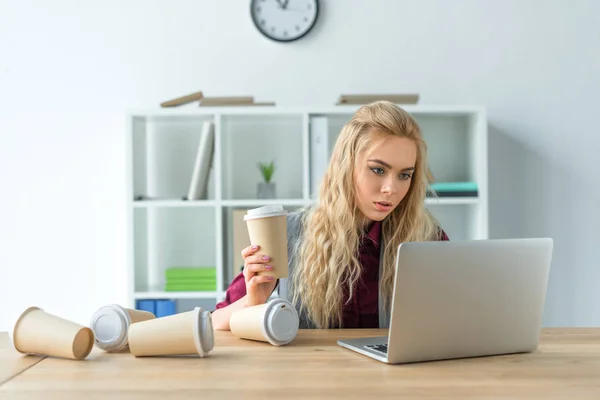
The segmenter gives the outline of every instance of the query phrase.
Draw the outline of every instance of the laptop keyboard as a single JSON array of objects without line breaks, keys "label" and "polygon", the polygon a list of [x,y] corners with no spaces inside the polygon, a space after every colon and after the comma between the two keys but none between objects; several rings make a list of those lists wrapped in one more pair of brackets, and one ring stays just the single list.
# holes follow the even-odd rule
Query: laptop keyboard
[{"label": "laptop keyboard", "polygon": [[364,347],[381,353],[386,354],[387,354],[388,345],[386,344],[379,344],[375,345],[365,345]]}]

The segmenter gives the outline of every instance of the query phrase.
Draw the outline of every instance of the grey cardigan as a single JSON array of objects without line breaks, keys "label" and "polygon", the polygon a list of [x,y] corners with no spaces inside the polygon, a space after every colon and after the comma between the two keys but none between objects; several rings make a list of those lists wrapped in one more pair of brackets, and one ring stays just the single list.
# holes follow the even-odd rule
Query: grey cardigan
[{"label": "grey cardigan", "polygon": [[[287,238],[289,275],[290,277],[297,264],[297,257],[296,250],[303,239],[303,229],[302,222],[303,216],[307,210],[303,209],[296,211],[287,214]],[[389,328],[389,317],[383,306],[383,300],[380,288],[379,291],[379,328]],[[278,284],[278,297],[291,301],[291,296],[289,292],[289,285],[288,278],[281,278]],[[308,318],[306,314],[298,310],[300,319],[300,329],[311,329],[315,328],[314,323]],[[379,279],[381,279],[382,266],[381,262],[384,246],[382,237],[380,248],[381,246],[379,269]]]}]

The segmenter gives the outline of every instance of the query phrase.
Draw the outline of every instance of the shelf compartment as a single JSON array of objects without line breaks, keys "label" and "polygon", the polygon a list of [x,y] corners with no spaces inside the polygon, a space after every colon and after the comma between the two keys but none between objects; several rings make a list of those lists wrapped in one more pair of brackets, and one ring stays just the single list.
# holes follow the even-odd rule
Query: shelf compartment
[{"label": "shelf compartment", "polygon": [[[419,125],[424,138],[428,145],[428,156],[429,166],[437,182],[471,182],[480,183],[486,180],[485,156],[481,154],[485,147],[478,135],[478,113],[437,114],[416,113],[412,115]],[[324,114],[311,117],[311,167],[319,170],[311,174],[311,196],[315,196],[317,189],[338,137],[345,124],[350,120],[352,114]],[[318,146],[327,147],[319,149]],[[323,123],[318,121],[324,119]]]},{"label": "shelf compartment", "polygon": [[[447,234],[451,241],[458,240],[470,240],[483,239],[487,237],[487,225],[482,223],[479,216],[482,211],[483,204],[477,202],[472,203],[436,204],[425,205],[426,207],[438,221],[441,227]],[[441,199],[444,200],[455,200],[453,199]]]},{"label": "shelf compartment", "polygon": [[415,118],[421,129],[424,138],[428,146],[428,156],[429,166],[436,182],[455,182],[478,181],[478,168],[479,164],[476,154],[475,126],[472,122],[472,117],[468,115],[417,115]]},{"label": "shelf compartment", "polygon": [[257,184],[264,181],[257,164],[275,161],[275,171],[273,177],[273,182],[276,186],[276,197],[283,199],[303,198],[303,114],[277,115],[221,115],[222,187],[222,198],[226,200],[257,199]]},{"label": "shelf compartment", "polygon": [[[132,130],[131,145],[133,168],[133,198],[143,197],[148,198],[163,198],[182,199],[187,196],[193,172],[198,146],[201,136],[204,122],[214,122],[212,115],[205,115],[180,119],[172,118],[148,118],[136,117],[132,123]],[[209,174],[208,185],[208,199],[215,199],[214,176],[214,166],[216,154],[213,149],[213,159]]]},{"label": "shelf compartment", "polygon": [[[134,257],[135,279],[135,293],[154,292],[162,291],[165,286],[165,269],[175,266],[204,267],[217,267],[217,288],[221,281],[217,260],[215,224],[216,220],[215,208],[187,208],[135,208],[134,213],[134,232],[135,252]],[[178,292],[164,292],[176,297]]]}]

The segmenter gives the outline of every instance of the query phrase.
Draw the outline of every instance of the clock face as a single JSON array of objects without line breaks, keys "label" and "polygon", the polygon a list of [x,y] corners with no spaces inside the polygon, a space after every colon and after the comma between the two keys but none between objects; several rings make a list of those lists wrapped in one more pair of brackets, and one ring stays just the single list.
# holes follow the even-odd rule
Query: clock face
[{"label": "clock face", "polygon": [[270,39],[282,42],[289,42],[299,39],[307,34],[313,27],[317,19],[318,13],[318,0],[251,0],[251,13],[253,21],[256,26],[261,33]]}]

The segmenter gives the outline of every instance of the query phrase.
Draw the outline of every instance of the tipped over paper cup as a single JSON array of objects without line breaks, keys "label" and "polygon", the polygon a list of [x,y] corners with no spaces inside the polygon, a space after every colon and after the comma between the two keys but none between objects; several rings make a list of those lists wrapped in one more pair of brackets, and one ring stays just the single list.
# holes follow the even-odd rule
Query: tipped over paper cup
[{"label": "tipped over paper cup", "polygon": [[116,352],[128,349],[128,331],[130,326],[135,323],[156,318],[153,313],[146,311],[125,308],[115,304],[111,304],[100,308],[93,315],[90,322],[90,327],[94,334],[96,347],[108,352]]},{"label": "tipped over paper cup", "polygon": [[230,318],[230,329],[233,335],[240,338],[253,340],[267,342],[275,346],[280,346],[288,344],[296,337],[299,326],[299,319],[297,311],[290,302],[282,299],[274,299],[266,303],[255,306],[243,308],[233,313]]},{"label": "tipped over paper cup", "polygon": [[257,274],[262,275],[272,276],[276,278],[287,278],[289,273],[288,267],[287,228],[287,213],[281,205],[268,205],[263,207],[248,210],[244,218],[246,222],[251,245],[259,245],[260,248],[256,255],[266,255],[270,256],[269,265],[274,268],[270,271],[262,271]]},{"label": "tipped over paper cup", "polygon": [[136,356],[157,356],[198,354],[201,358],[205,356],[214,348],[214,331],[210,312],[204,310],[200,307],[196,307],[193,311],[185,312],[135,323],[130,326],[128,332],[130,353]]},{"label": "tipped over paper cup", "polygon": [[92,329],[46,312],[39,307],[30,307],[24,311],[18,319],[13,330],[13,340],[14,346],[20,353],[52,356],[79,360],[88,357],[94,343],[94,339]]}]

